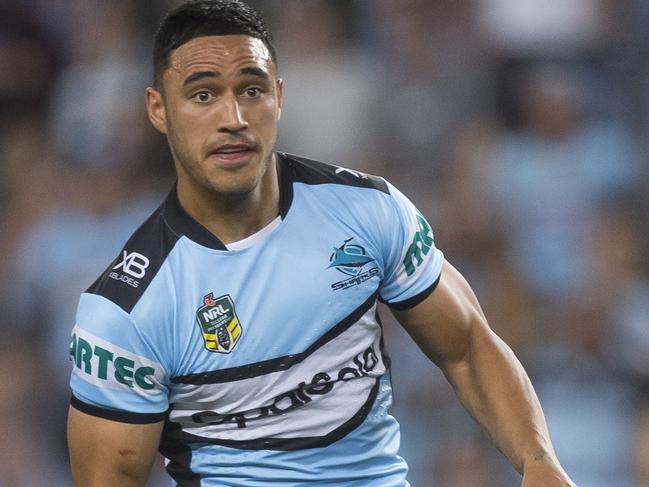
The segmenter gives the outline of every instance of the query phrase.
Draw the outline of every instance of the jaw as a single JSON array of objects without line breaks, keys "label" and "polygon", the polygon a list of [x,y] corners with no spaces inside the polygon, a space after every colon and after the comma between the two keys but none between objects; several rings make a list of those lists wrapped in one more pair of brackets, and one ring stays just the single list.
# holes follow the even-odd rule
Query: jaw
[{"label": "jaw", "polygon": [[267,192],[268,186],[277,185],[276,170],[268,170],[274,160],[274,153],[271,153],[264,161],[254,156],[246,164],[233,164],[232,166],[217,164],[209,158],[194,171],[189,170],[180,163],[176,163],[177,168],[179,192],[197,203],[203,200],[202,204],[215,205],[225,208],[236,206],[248,206],[247,202],[253,203],[262,199],[263,194]]}]

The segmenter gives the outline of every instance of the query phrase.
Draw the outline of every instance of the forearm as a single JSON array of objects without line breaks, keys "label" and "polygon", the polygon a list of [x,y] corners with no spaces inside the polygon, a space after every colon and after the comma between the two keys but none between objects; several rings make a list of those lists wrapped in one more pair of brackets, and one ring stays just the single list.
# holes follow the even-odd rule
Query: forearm
[{"label": "forearm", "polygon": [[467,282],[454,267],[445,261],[442,278],[436,290],[420,304],[408,310],[394,313],[419,346],[444,372],[465,407],[487,431],[496,445],[522,474],[524,487],[575,487],[561,467],[554,452],[541,406],[527,375],[509,347],[492,332],[476,298]]},{"label": "forearm", "polygon": [[471,329],[465,352],[459,360],[442,365],[442,369],[465,407],[484,428],[497,446],[509,459],[516,469],[523,474],[526,462],[549,461],[558,464],[541,407],[538,398],[524,369],[509,347],[487,327],[485,323],[476,323]]}]

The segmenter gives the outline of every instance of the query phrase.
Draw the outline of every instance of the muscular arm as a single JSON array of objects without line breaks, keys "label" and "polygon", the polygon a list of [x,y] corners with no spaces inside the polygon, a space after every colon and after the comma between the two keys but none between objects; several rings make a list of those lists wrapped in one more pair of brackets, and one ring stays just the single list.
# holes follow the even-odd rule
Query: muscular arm
[{"label": "muscular arm", "polygon": [[528,486],[573,486],[559,464],[552,446],[542,409],[527,375],[511,350],[490,328],[475,296],[465,279],[449,263],[445,262],[441,280],[436,290],[420,304],[409,310],[395,312],[395,316],[430,359],[440,367],[455,390],[463,405],[485,429],[497,446],[509,459],[516,469],[525,475]]},{"label": "muscular arm", "polygon": [[159,443],[163,422],[151,424],[130,424],[112,421],[85,414],[70,406],[68,420],[68,443],[73,477],[76,485],[86,487],[107,487],[111,486],[130,487],[141,487],[146,483]]}]

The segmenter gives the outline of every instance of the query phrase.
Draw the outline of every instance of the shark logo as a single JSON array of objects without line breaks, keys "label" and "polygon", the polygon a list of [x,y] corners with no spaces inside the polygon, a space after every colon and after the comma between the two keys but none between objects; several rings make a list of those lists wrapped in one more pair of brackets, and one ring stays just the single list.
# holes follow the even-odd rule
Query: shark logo
[{"label": "shark logo", "polygon": [[329,259],[330,263],[328,268],[334,268],[347,276],[352,276],[334,283],[330,286],[334,291],[350,288],[366,281],[379,273],[379,268],[371,263],[375,263],[375,259],[368,255],[364,247],[357,244],[352,243],[353,237],[344,241],[342,245],[338,247],[334,247]]},{"label": "shark logo", "polygon": [[330,264],[328,268],[334,267],[339,271],[347,275],[356,276],[362,272],[364,266],[369,263],[375,260],[367,255],[366,252],[362,246],[350,243],[354,237],[348,239],[339,247],[334,247],[334,251],[330,257]]}]

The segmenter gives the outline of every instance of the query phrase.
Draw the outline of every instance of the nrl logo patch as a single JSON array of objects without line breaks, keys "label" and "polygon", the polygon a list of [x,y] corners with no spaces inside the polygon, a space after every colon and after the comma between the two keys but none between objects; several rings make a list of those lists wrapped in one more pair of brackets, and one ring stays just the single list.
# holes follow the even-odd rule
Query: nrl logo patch
[{"label": "nrl logo patch", "polygon": [[242,333],[242,328],[235,311],[234,304],[230,296],[226,295],[216,298],[213,297],[213,293],[209,293],[203,297],[203,304],[198,310],[196,314],[197,318],[207,350],[222,353],[230,353],[240,338]]}]

